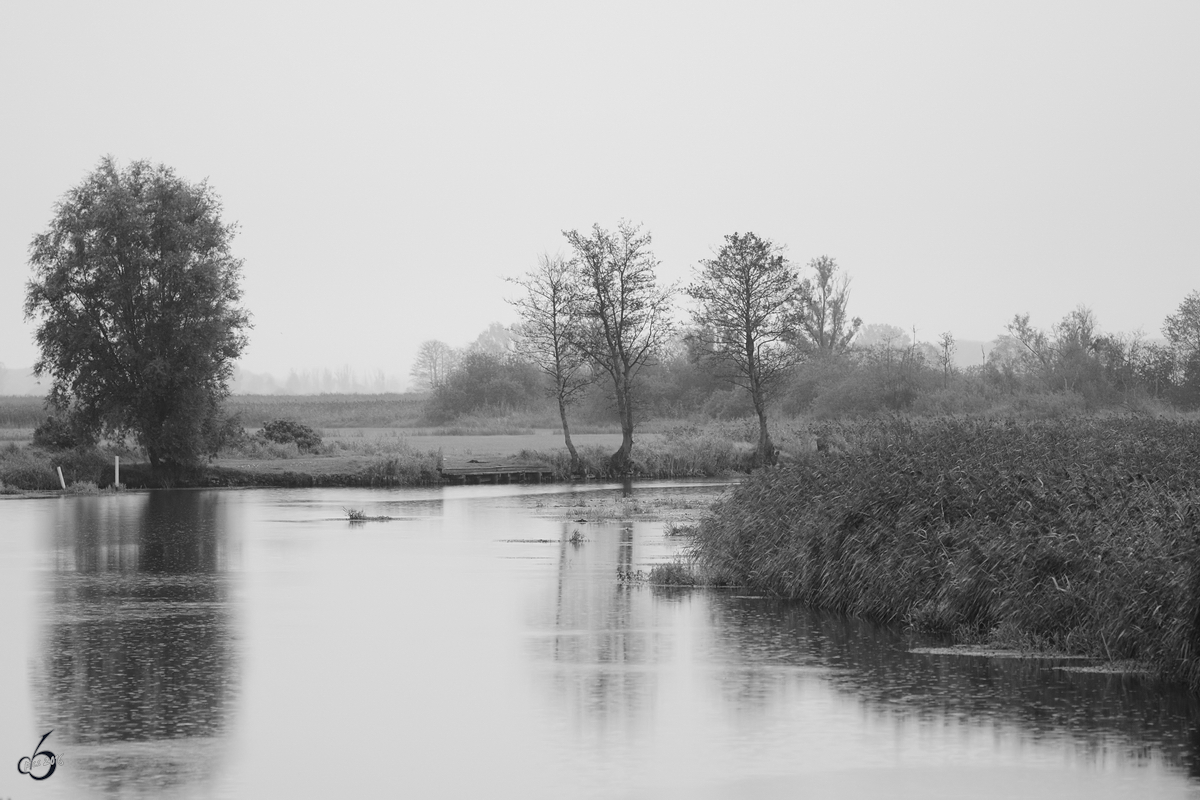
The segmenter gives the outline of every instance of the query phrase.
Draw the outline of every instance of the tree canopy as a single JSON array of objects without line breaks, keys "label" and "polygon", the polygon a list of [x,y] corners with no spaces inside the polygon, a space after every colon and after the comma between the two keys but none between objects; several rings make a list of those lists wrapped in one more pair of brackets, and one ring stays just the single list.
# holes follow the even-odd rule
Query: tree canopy
[{"label": "tree canopy", "polygon": [[1183,300],[1175,313],[1168,316],[1164,321],[1163,332],[1170,344],[1177,366],[1176,378],[1179,388],[1179,401],[1186,407],[1194,407],[1200,404],[1200,291],[1194,291]]},{"label": "tree canopy", "polygon": [[834,258],[822,256],[810,261],[809,266],[816,274],[815,280],[807,278],[801,284],[797,323],[809,347],[818,354],[827,355],[845,351],[863,324],[861,318],[848,319],[847,312],[850,279],[846,274],[836,277],[838,267]]},{"label": "tree canopy", "polygon": [[622,446],[611,458],[614,471],[623,472],[628,469],[633,441],[635,384],[639,373],[674,332],[671,314],[672,288],[658,286],[654,269],[658,263],[650,249],[651,237],[635,225],[621,221],[613,233],[596,224],[588,236],[569,230],[563,234],[574,251],[572,265],[580,295],[580,324],[575,344],[593,364],[613,379],[615,400],[622,427]]},{"label": "tree canopy", "polygon": [[410,375],[424,387],[434,391],[447,381],[457,365],[460,356],[451,346],[439,340],[431,339],[425,341],[420,345],[417,356],[410,370]]},{"label": "tree canopy", "polygon": [[758,453],[760,463],[774,463],[774,449],[768,430],[766,405],[769,394],[799,361],[800,351],[794,346],[795,334],[792,319],[801,289],[798,275],[773,243],[752,233],[734,234],[725,236],[725,243],[714,258],[701,261],[697,279],[686,291],[698,304],[692,315],[696,330],[694,336],[710,348],[711,358],[731,368],[730,380],[750,393],[760,426]]},{"label": "tree canopy", "polygon": [[219,425],[220,403],[227,395],[233,364],[247,343],[249,314],[239,306],[242,263],[229,249],[237,226],[222,221],[220,197],[205,182],[189,183],[168,167],[137,160],[122,169],[108,156],[83,181],[60,198],[48,229],[34,237],[29,254],[33,275],[27,286],[25,317],[38,321],[35,337],[41,353],[34,372],[52,375],[50,402],[88,430],[133,436],[146,451],[155,471],[171,472],[196,463],[210,450]]},{"label": "tree canopy", "polygon": [[521,277],[508,280],[525,289],[525,294],[511,301],[522,320],[517,327],[517,351],[550,379],[549,395],[556,400],[562,425],[565,444],[570,454],[572,473],[579,469],[579,456],[571,438],[566,407],[573,402],[592,379],[586,356],[578,347],[581,306],[581,295],[570,264],[564,257],[545,254],[540,258],[536,267]]}]

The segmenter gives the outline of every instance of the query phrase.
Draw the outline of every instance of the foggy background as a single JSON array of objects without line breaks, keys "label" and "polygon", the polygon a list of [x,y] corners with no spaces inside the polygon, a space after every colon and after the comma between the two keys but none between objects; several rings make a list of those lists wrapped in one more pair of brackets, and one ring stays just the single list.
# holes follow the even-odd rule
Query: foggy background
[{"label": "foggy background", "polygon": [[7,394],[38,356],[23,310],[29,241],[51,220],[55,201],[108,155],[166,163],[191,182],[207,178],[224,201],[224,218],[241,224],[233,252],[244,260],[244,302],[256,324],[240,368],[285,382],[289,375],[339,374],[400,389],[422,339],[466,345],[493,321],[516,321],[502,298],[516,294],[502,279],[532,268],[540,252],[567,251],[561,231],[639,221],[652,235],[661,281],[687,281],[697,260],[710,256],[727,233],[752,231],[783,245],[797,265],[827,253],[853,278],[850,314],[898,326],[927,342],[950,330],[963,357],[998,335],[1018,311],[1046,329],[1080,303],[1092,307],[1103,330],[1158,335],[1163,318],[1199,287],[1200,220],[1200,3],[956,3],[451,3],[307,4],[4,3],[0,8],[0,160],[0,356]]}]

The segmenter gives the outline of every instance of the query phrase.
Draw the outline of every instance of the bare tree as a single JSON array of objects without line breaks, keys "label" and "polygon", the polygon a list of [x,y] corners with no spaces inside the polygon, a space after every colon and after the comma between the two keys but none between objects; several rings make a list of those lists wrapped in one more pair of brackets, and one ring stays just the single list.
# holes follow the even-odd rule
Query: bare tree
[{"label": "bare tree", "polygon": [[790,318],[800,294],[800,278],[776,246],[752,233],[735,234],[725,236],[725,242],[714,259],[701,260],[698,279],[685,290],[698,304],[692,315],[696,329],[694,337],[711,348],[711,356],[731,369],[731,382],[749,391],[759,422],[758,463],[763,464],[775,463],[774,446],[769,435],[766,406],[768,398],[780,380],[799,360],[801,353],[794,345]]},{"label": "bare tree", "polygon": [[429,389],[433,390],[444,384],[457,361],[457,354],[455,350],[445,343],[438,340],[425,340],[420,346],[416,359],[410,371],[410,376]]},{"label": "bare tree", "polygon": [[844,351],[862,326],[862,318],[847,319],[850,280],[848,274],[835,277],[838,268],[835,260],[827,255],[811,260],[808,266],[816,272],[815,281],[807,278],[800,285],[799,310],[796,321],[809,346],[818,354],[832,354]]},{"label": "bare tree", "polygon": [[953,336],[951,332],[943,332],[938,339],[938,345],[937,360],[943,370],[944,388],[948,388],[951,376],[953,372],[953,360],[957,347]]},{"label": "bare tree", "polygon": [[1051,383],[1054,358],[1053,345],[1045,332],[1032,326],[1030,322],[1030,314],[1016,315],[1006,327],[1011,337],[1024,348],[1024,352],[1021,365],[1027,373],[1039,374],[1047,386]]},{"label": "bare tree", "polygon": [[864,326],[854,340],[854,348],[865,349],[877,347],[887,350],[904,350],[912,345],[910,335],[897,326],[885,323],[872,323]]},{"label": "bare tree", "polygon": [[510,355],[513,351],[515,344],[513,332],[500,322],[493,322],[469,345],[468,350],[481,352],[498,357],[504,357]]},{"label": "bare tree", "polygon": [[515,330],[517,351],[551,379],[550,394],[558,404],[565,443],[570,454],[572,474],[580,472],[579,457],[571,438],[566,409],[592,379],[587,357],[575,342],[579,339],[580,291],[573,278],[572,267],[561,255],[551,256],[543,253],[536,267],[521,277],[507,279],[525,290],[524,296],[509,301],[516,309],[521,319]]},{"label": "bare tree", "polygon": [[673,332],[671,305],[674,287],[658,287],[655,275],[656,261],[650,249],[650,235],[640,233],[640,227],[621,221],[614,234],[595,224],[589,236],[575,231],[563,231],[574,252],[572,266],[581,294],[579,336],[574,343],[597,368],[608,374],[613,380],[615,399],[622,428],[622,446],[610,459],[612,469],[619,473],[628,472],[633,441],[635,384],[639,372],[653,357]]}]

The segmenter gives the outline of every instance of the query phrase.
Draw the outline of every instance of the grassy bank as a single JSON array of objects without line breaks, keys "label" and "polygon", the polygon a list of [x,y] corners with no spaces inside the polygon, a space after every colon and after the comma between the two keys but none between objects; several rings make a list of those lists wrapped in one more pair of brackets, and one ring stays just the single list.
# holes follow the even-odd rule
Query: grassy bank
[{"label": "grassy bank", "polygon": [[[748,472],[752,467],[755,453],[753,444],[733,436],[721,424],[703,425],[681,423],[662,427],[658,433],[643,433],[636,436],[632,456],[634,477],[649,478],[717,477]],[[609,446],[588,445],[576,446],[583,474],[592,477],[608,477],[610,457],[621,441],[616,435]],[[516,454],[520,460],[550,464],[558,481],[572,478],[570,456],[564,446],[551,450],[522,449]]]},{"label": "grassy bank", "polygon": [[794,463],[751,475],[698,526],[692,561],[701,581],[741,586],[880,621],[904,621],[918,629],[949,632],[957,641],[1062,651],[1111,660],[1134,660],[1200,688],[1200,423],[1118,418],[1032,422],[952,421],[871,423],[844,429],[843,446],[799,457]]},{"label": "grassy bank", "polygon": [[106,474],[111,485],[114,452],[98,448],[52,452],[31,446],[21,447],[11,443],[0,447],[0,492],[58,490],[61,486],[57,472],[58,467],[62,468],[64,481],[69,485],[83,484],[101,485]]},{"label": "grassy bank", "polygon": [[[517,436],[407,436],[390,429],[378,429],[372,434],[325,439],[314,447],[301,449],[296,442],[277,442],[251,436],[222,450],[217,459],[172,481],[175,486],[423,486],[439,483],[438,467],[443,456],[471,456],[550,464],[558,481],[573,479],[569,458],[558,436],[543,433]],[[748,471],[753,457],[753,445],[729,439],[723,430],[684,425],[639,437],[634,449],[635,477],[652,478],[723,476]],[[55,466],[62,464],[68,482],[92,482],[102,488],[112,483],[112,453],[100,449],[52,452],[33,446],[0,448],[0,482],[11,489],[34,490],[59,488]],[[580,434],[579,440],[603,442],[579,447],[585,476],[602,479],[609,478],[609,456],[620,444],[619,434]],[[122,452],[122,481],[128,488],[146,488],[164,485],[150,473],[149,466]]]}]

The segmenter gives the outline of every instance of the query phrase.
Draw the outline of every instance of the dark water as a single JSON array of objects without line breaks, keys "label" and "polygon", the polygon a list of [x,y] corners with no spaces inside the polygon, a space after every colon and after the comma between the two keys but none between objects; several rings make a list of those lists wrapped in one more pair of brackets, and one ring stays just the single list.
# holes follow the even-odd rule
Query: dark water
[{"label": "dark water", "polygon": [[[344,490],[179,492],[0,501],[0,797],[1012,797],[1200,797],[1200,709],[1188,695],[1135,678],[1067,671],[1063,662],[918,654],[902,633],[733,592],[672,591],[618,579],[668,558],[680,545],[653,522],[574,523],[579,504],[621,494],[619,488],[464,487],[441,490]],[[55,774],[37,783],[14,767],[52,729],[43,746],[60,757]],[[645,483],[634,494],[677,502],[702,487]],[[343,506],[397,519],[351,525]],[[577,529],[587,541],[567,542]]]}]

